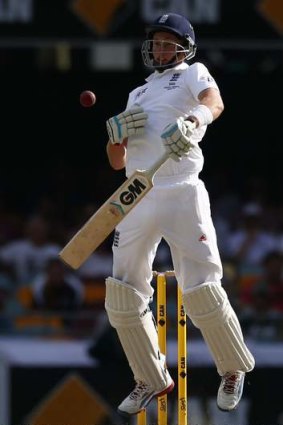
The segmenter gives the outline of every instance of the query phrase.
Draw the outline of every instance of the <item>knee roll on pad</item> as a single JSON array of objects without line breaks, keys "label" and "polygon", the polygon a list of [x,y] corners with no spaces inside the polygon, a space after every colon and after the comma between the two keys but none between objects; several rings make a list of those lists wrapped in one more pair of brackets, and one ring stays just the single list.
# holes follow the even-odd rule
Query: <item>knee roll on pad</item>
[{"label": "knee roll on pad", "polygon": [[125,353],[136,380],[140,380],[149,384],[156,390],[165,388],[167,382],[167,372],[161,355],[159,349],[157,332],[153,316],[148,304],[146,298],[131,286],[109,276],[106,280],[106,290],[105,307],[110,323],[116,330]]},{"label": "knee roll on pad", "polygon": [[184,293],[183,297],[184,307],[188,315],[196,327],[199,328],[210,350],[215,362],[218,372],[221,376],[230,371],[240,370],[246,372],[251,371],[254,367],[254,359],[244,342],[240,324],[236,315],[228,299],[226,292],[220,284],[214,283],[206,283]]},{"label": "knee roll on pad", "polygon": [[150,318],[152,321],[152,314],[145,297],[131,286],[125,283],[111,277],[106,278],[106,290],[105,307],[111,324],[114,328],[119,327],[125,327],[140,326]]}]

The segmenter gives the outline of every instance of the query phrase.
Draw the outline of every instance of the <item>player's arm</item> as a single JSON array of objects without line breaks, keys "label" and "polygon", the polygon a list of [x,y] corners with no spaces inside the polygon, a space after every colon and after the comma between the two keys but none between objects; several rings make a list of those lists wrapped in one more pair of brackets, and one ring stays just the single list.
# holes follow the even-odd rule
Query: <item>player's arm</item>
[{"label": "player's arm", "polygon": [[191,114],[187,119],[187,120],[195,122],[197,127],[200,125],[205,125],[209,124],[220,116],[224,109],[224,106],[222,98],[218,89],[214,88],[208,88],[202,91],[201,91],[198,97],[200,103]]},{"label": "player's arm", "polygon": [[107,145],[107,153],[110,165],[116,170],[119,170],[125,167],[126,161],[126,150],[128,138],[129,136],[142,135],[144,132],[144,127],[148,116],[140,106],[134,105],[135,106],[117,115],[110,118],[106,121],[106,125],[109,138]]},{"label": "player's arm", "polygon": [[119,170],[124,168],[126,163],[127,145],[127,138],[125,138],[122,143],[118,144],[113,144],[110,140],[108,141],[106,149],[109,162],[112,168],[116,170]]},{"label": "player's arm", "polygon": [[176,161],[180,161],[183,157],[188,155],[193,145],[191,137],[196,128],[203,125],[207,125],[214,121],[222,113],[224,106],[219,90],[215,88],[208,88],[201,91],[198,97],[200,104],[194,108],[189,116],[185,119],[181,117],[174,122],[165,127],[161,136],[165,147],[170,157]]}]

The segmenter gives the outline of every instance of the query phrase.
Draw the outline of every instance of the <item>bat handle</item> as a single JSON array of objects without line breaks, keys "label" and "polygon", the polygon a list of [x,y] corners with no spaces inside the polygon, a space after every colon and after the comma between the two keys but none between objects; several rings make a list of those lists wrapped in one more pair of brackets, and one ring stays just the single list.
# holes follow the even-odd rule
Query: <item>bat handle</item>
[{"label": "bat handle", "polygon": [[155,174],[158,170],[166,161],[169,157],[168,153],[166,151],[147,171],[147,175],[152,179],[153,178]]}]

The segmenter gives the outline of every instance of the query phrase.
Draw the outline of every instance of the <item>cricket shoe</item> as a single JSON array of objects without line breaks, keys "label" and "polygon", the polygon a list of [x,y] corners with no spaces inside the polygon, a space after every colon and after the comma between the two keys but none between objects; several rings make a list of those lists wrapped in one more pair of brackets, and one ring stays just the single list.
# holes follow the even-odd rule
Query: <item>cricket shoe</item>
[{"label": "cricket shoe", "polygon": [[222,377],[221,383],[218,392],[217,401],[217,405],[220,410],[225,411],[231,411],[237,407],[242,396],[245,376],[245,373],[241,371],[237,371],[233,372],[229,372],[225,373]]},{"label": "cricket shoe", "polygon": [[156,391],[150,385],[146,383],[141,381],[137,381],[136,385],[133,391],[124,400],[118,407],[118,413],[122,416],[127,418],[138,413],[145,408],[154,397],[158,397],[171,392],[174,387],[174,382],[168,372],[168,381],[164,389]]}]

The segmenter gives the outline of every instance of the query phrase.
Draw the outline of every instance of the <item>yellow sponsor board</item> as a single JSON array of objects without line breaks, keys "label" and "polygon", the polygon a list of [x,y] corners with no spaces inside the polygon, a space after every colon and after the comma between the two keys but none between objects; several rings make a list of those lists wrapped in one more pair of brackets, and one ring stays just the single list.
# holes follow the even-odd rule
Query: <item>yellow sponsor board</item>
[{"label": "yellow sponsor board", "polygon": [[64,381],[59,383],[42,401],[39,405],[35,407],[26,421],[29,425],[41,425],[45,424],[52,425],[85,425],[89,424],[102,425],[106,418],[112,417],[110,409],[105,403],[80,376],[73,374],[67,377]]},{"label": "yellow sponsor board", "polygon": [[73,9],[76,14],[91,28],[95,30],[98,34],[102,35],[106,34],[111,23],[114,15],[118,8],[122,6],[125,2],[125,0],[109,0],[105,1],[99,0],[75,0],[73,4]]},{"label": "yellow sponsor board", "polygon": [[275,28],[279,33],[283,34],[283,1],[281,0],[263,0],[259,5],[258,7],[260,12]]}]

